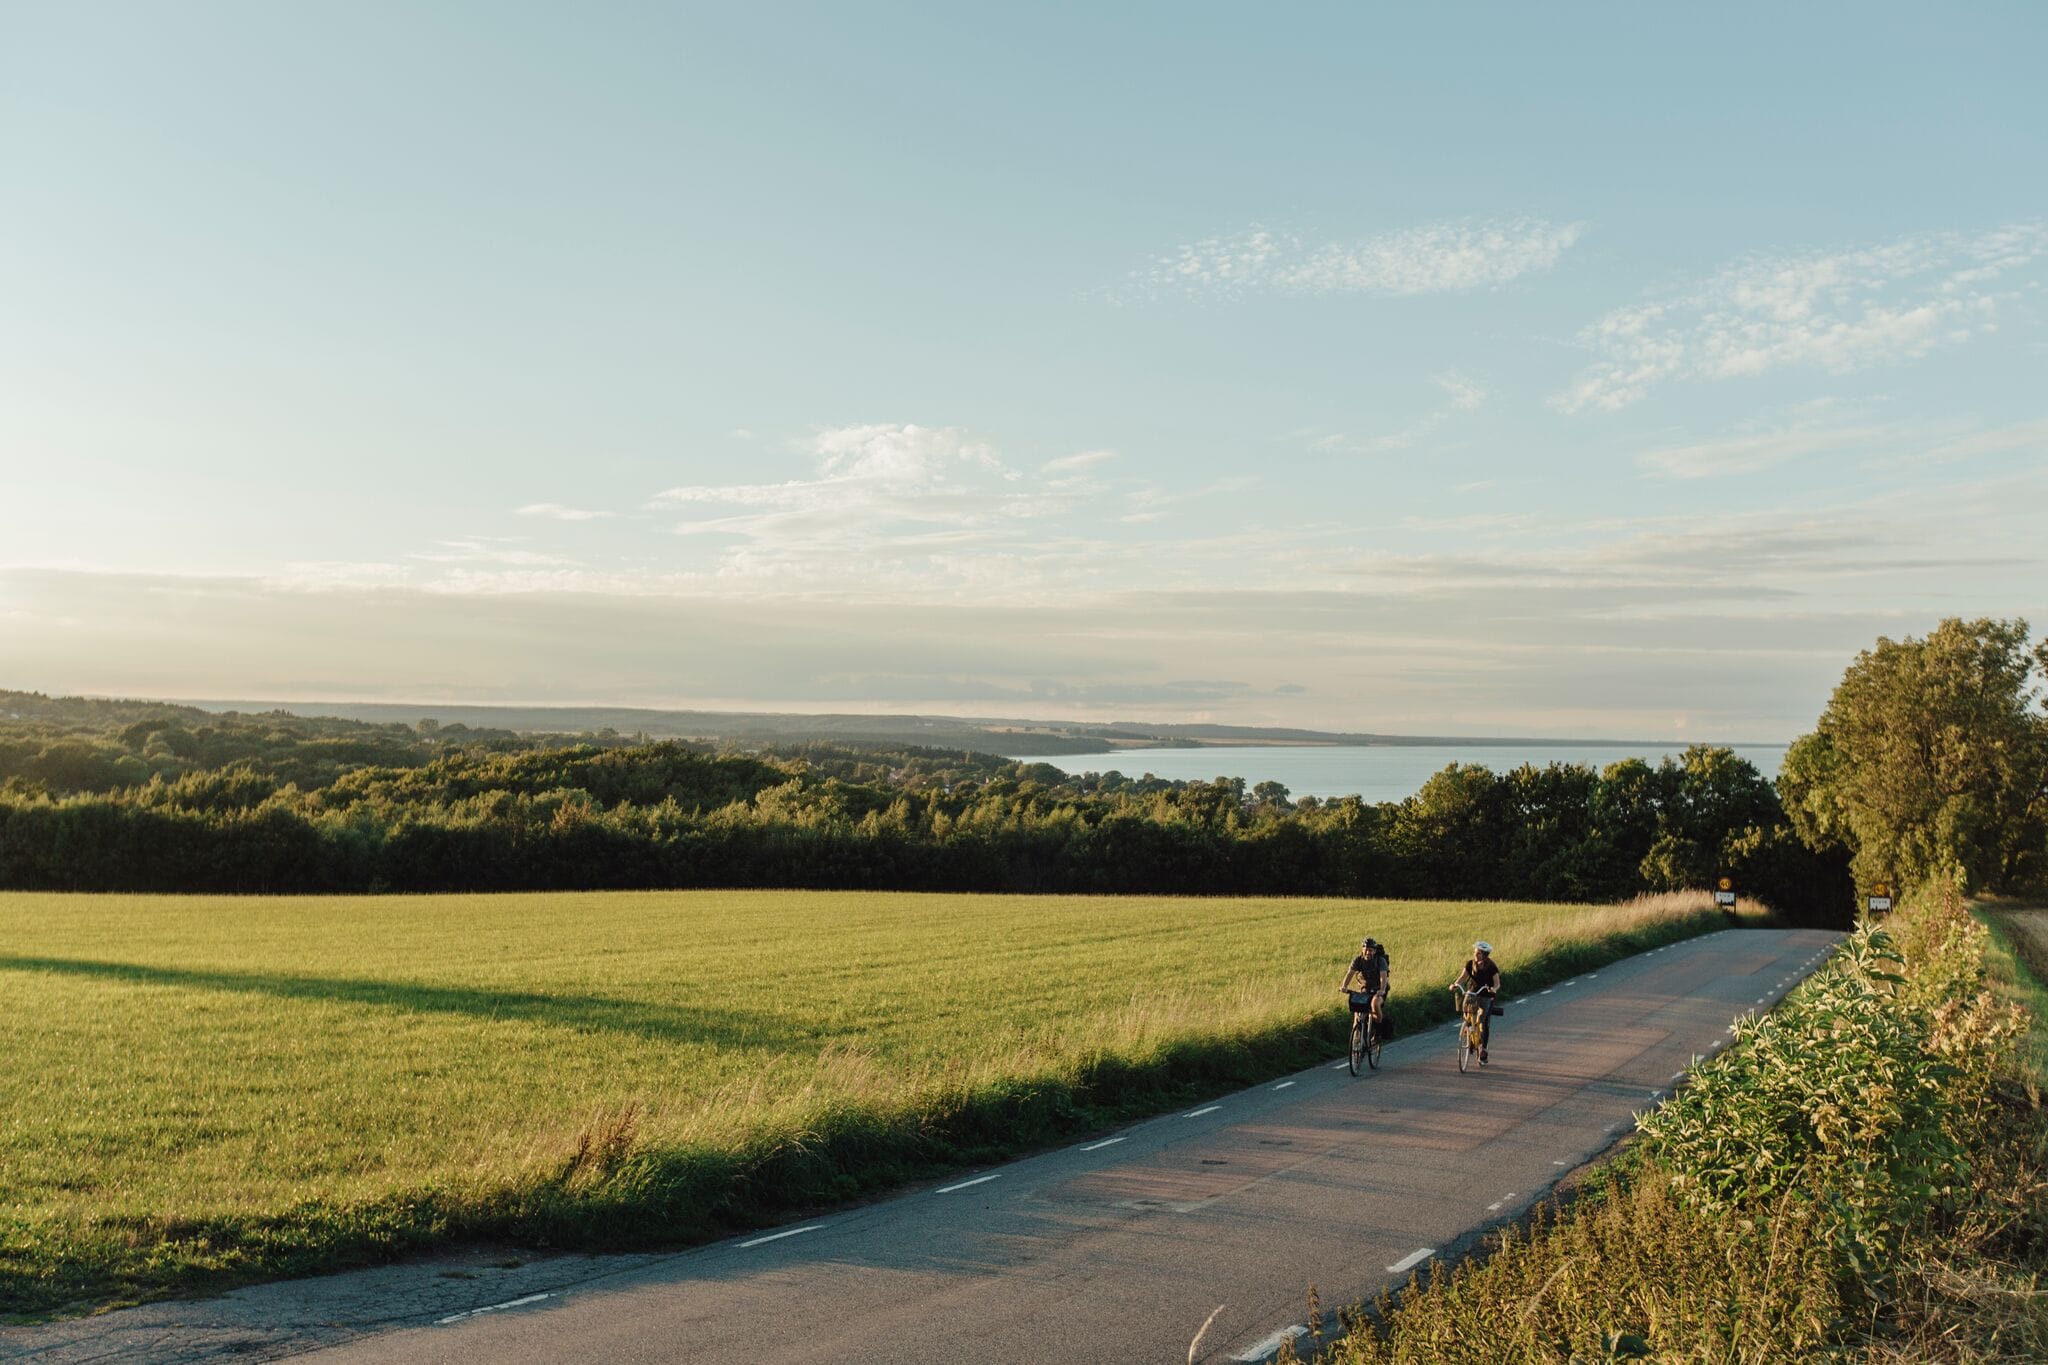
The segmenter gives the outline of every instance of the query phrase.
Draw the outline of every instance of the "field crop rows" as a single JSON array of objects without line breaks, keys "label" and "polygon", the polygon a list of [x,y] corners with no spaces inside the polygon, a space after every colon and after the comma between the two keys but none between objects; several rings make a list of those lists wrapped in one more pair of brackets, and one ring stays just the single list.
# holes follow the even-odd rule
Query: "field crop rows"
[{"label": "field crop rows", "polygon": [[685,1240],[1021,1148],[1320,1059],[1338,1048],[1344,1017],[1333,987],[1362,931],[1391,945],[1397,1030],[1438,1016],[1454,965],[1477,934],[1495,941],[1513,989],[1727,922],[1693,897],[1615,907],[1319,900],[941,896],[850,893],[691,892],[356,898],[0,896],[0,1312],[51,1312],[371,1259],[457,1235],[597,1246]]}]

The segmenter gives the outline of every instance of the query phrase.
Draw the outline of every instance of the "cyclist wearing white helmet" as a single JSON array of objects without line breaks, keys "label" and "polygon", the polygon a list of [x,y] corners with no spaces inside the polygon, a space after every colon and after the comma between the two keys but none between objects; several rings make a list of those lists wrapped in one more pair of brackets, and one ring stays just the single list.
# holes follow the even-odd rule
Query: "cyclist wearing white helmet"
[{"label": "cyclist wearing white helmet", "polygon": [[1464,965],[1459,976],[1452,984],[1452,989],[1466,991],[1465,1004],[1468,1011],[1477,1016],[1479,1023],[1480,1062],[1483,1066],[1487,1060],[1487,1045],[1490,1035],[1491,1007],[1500,990],[1502,975],[1498,966],[1491,958],[1492,948],[1488,942],[1481,940],[1474,943],[1472,956]]}]

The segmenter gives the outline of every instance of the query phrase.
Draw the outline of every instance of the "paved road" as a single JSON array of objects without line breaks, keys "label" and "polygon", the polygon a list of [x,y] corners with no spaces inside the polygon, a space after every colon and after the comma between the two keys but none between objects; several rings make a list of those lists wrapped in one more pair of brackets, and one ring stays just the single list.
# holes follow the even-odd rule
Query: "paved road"
[{"label": "paved road", "polygon": [[965,1173],[931,1189],[675,1255],[554,1258],[509,1268],[478,1256],[265,1286],[201,1303],[158,1305],[30,1331],[0,1330],[0,1357],[20,1351],[49,1362],[134,1356],[165,1360],[231,1353],[244,1360],[315,1350],[335,1362],[571,1361],[992,1362],[1080,1360],[1180,1361],[1211,1312],[1196,1361],[1260,1360],[1304,1322],[1309,1284],[1330,1307],[1368,1296],[1534,1202],[1559,1176],[1606,1148],[1638,1112],[1669,1092],[1690,1060],[1722,1046],[1733,1016],[1774,1002],[1817,962],[1835,936],[1817,931],[1732,930],[1651,952],[1509,1004],[1487,1070],[1459,1075],[1449,1027],[1388,1045],[1381,1070],[1353,1080],[1339,1062],[1000,1168]]}]

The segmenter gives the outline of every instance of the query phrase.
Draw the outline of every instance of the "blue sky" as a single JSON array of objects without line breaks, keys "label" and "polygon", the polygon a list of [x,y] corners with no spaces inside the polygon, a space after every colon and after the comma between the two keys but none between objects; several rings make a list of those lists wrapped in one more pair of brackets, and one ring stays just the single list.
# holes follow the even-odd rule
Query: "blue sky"
[{"label": "blue sky", "polygon": [[2048,510],[2048,229],[2039,7],[1213,7],[30,5],[0,5],[0,686],[149,695],[558,701],[1222,720],[1367,729],[1781,739],[1806,727],[1855,649],[1955,614],[2048,616],[2040,527]]}]

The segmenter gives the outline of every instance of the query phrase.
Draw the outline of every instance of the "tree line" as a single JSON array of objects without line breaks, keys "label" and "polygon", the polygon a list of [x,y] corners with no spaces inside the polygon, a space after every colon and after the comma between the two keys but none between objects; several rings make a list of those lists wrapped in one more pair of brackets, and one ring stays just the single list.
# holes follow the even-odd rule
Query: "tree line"
[{"label": "tree line", "polygon": [[1655,766],[1633,759],[1607,766],[1447,767],[1403,802],[1293,799],[1277,784],[1084,775],[962,751],[867,751],[823,744],[760,754],[715,753],[683,742],[501,749],[448,744],[410,764],[364,764],[302,786],[284,765],[252,759],[94,790],[54,790],[13,780],[0,789],[0,884],[13,888],[101,891],[348,892],[748,886],[973,891],[1370,895],[1593,900],[1706,884],[1724,870],[1786,911],[1820,918],[1846,901],[1842,857],[1815,855],[1799,843],[1768,781],[1729,750],[1698,746]]},{"label": "tree line", "polygon": [[614,734],[531,736],[422,722],[412,726],[0,693],[0,888],[91,891],[342,892],[734,887],[1206,894],[1289,894],[1589,900],[1711,885],[1722,874],[1792,919],[1839,924],[1853,912],[1857,883],[1947,881],[1965,889],[2020,890],[2048,878],[2048,729],[2038,677],[2048,668],[2048,644],[2030,645],[2026,622],[1949,620],[1921,639],[1881,640],[1850,665],[1812,733],[1797,740],[1775,785],[1727,749],[1698,745],[1660,763],[1524,766],[1505,772],[1453,763],[1402,802],[1295,799],[1277,783],[1183,782],[1111,772],[1076,775],[973,751],[812,743],[740,751]]}]

